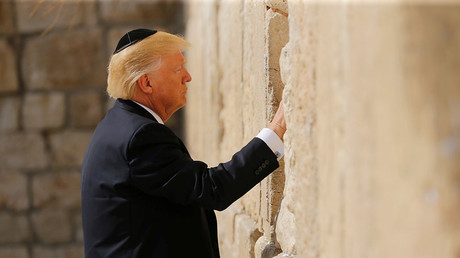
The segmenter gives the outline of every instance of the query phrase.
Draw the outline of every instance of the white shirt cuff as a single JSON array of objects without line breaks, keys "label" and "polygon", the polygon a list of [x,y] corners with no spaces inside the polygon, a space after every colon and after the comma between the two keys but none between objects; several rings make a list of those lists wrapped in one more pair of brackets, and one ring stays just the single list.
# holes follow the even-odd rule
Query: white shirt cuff
[{"label": "white shirt cuff", "polygon": [[284,153],[284,143],[274,131],[268,128],[263,128],[256,137],[264,141],[273,152],[276,156],[278,161],[283,157]]}]

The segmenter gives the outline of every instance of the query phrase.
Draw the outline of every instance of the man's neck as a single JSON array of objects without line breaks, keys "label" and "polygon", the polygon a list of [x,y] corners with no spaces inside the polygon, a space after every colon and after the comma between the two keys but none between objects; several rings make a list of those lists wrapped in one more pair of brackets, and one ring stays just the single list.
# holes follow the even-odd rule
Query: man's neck
[{"label": "man's neck", "polygon": [[163,120],[162,119],[158,114],[148,107],[134,100],[131,100],[143,108],[147,111],[156,119],[158,123],[163,124],[164,124]]},{"label": "man's neck", "polygon": [[144,108],[148,108],[149,110],[153,112],[164,122],[165,122],[169,119],[172,114],[168,114],[166,110],[166,109],[161,107],[160,103],[155,103],[155,102],[150,100],[150,99],[140,97],[135,95],[131,100],[135,102],[144,106]]}]

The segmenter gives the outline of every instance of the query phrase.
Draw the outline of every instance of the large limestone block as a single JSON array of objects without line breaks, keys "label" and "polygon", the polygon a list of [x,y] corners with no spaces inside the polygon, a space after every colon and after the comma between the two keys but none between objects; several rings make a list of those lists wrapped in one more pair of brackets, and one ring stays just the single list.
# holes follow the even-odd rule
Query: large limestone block
[{"label": "large limestone block", "polygon": [[[276,236],[285,248],[291,244],[289,233],[295,235],[295,247],[298,252],[299,257],[318,257],[318,227],[316,223],[317,205],[317,161],[314,155],[317,146],[315,122],[316,118],[314,96],[316,84],[315,70],[316,32],[316,18],[315,14],[316,8],[313,2],[289,1],[289,42],[284,51],[280,61],[281,67],[281,72],[285,86],[283,94],[283,99],[286,115],[287,131],[284,137],[285,145],[286,182],[284,190],[284,196],[281,209],[289,209],[285,211],[280,211],[281,216],[280,220],[289,221],[290,216],[289,212],[293,214],[296,222],[296,232],[287,231]],[[284,228],[277,226],[277,232]]]},{"label": "large limestone block", "polygon": [[285,46],[289,39],[289,35],[288,18],[284,15],[269,9],[265,15],[266,22],[265,39],[266,56],[265,61],[265,68],[268,94],[267,95],[270,105],[268,109],[270,119],[275,114],[278,104],[281,99],[284,86],[281,79],[279,59],[280,60],[281,49]]},{"label": "large limestone block", "polygon": [[254,253],[256,258],[271,258],[280,253],[281,251],[276,245],[275,241],[272,240],[271,237],[267,239],[265,236],[266,234],[262,235],[264,236],[259,237],[254,246]]},{"label": "large limestone block", "polygon": [[289,254],[296,254],[295,244],[296,242],[296,232],[302,230],[297,228],[296,218],[292,210],[290,210],[286,203],[281,203],[281,206],[277,215],[276,225],[275,229],[276,233],[276,238],[278,242],[281,249],[284,253]]},{"label": "large limestone block", "polygon": [[258,231],[257,226],[257,222],[253,220],[246,214],[236,215],[235,222],[235,247],[238,250],[233,250],[237,253],[237,257],[248,257],[253,258],[255,257],[254,248],[256,242],[262,234]]},{"label": "large limestone block", "polygon": [[32,234],[29,228],[29,224],[26,215],[14,215],[7,213],[0,213],[0,243],[4,244],[5,243],[18,243],[30,240],[32,236]]},{"label": "large limestone block", "polygon": [[3,34],[11,34],[15,31],[14,24],[14,18],[13,13],[14,15],[13,8],[13,1],[1,1],[0,4],[0,33]]},{"label": "large limestone block", "polygon": [[[284,85],[281,80],[279,59],[282,49],[289,39],[288,32],[288,21],[285,14],[280,14],[275,8],[269,8],[265,14],[265,67],[266,99],[267,104],[266,108],[267,118],[269,122],[274,115],[278,107]],[[281,160],[279,169],[273,173],[265,180],[261,183],[261,223],[263,224],[258,226],[263,228],[265,238],[275,242],[275,226],[274,218],[278,211],[285,183],[284,173],[284,162]]]},{"label": "large limestone block", "polygon": [[24,101],[23,113],[22,118],[24,127],[28,129],[55,129],[60,128],[64,125],[65,119],[65,98],[64,94],[60,93],[51,93],[47,94],[37,93],[30,93],[25,96]]},{"label": "large limestone block", "polygon": [[43,246],[37,245],[32,248],[32,253],[34,258],[49,258],[53,257],[78,258],[84,257],[84,250],[83,246],[74,246],[72,245],[60,247],[55,247]]},{"label": "large limestone block", "polygon": [[22,71],[26,87],[30,90],[37,89],[72,89],[84,87],[104,87],[106,78],[106,64],[103,51],[101,30],[96,29],[76,29],[60,33],[55,32],[42,36],[32,38],[26,42],[24,53],[22,60]]},{"label": "large limestone block", "polygon": [[219,247],[220,253],[222,257],[236,257],[237,254],[234,247],[236,239],[235,238],[236,236],[235,229],[236,231],[235,218],[245,212],[240,202],[236,202],[231,205],[224,211],[220,212],[216,212],[216,214],[218,225],[219,243]]},{"label": "large limestone block", "polygon": [[[383,241],[381,246],[375,248],[375,253],[381,253],[385,245],[396,243],[403,251],[391,250],[388,255],[406,257],[412,256],[421,257],[431,257],[435,256],[450,257],[458,256],[460,248],[460,206],[459,184],[460,172],[459,154],[460,146],[460,126],[458,122],[460,97],[460,90],[458,83],[460,76],[456,67],[460,67],[460,32],[456,29],[460,24],[460,4],[453,5],[439,5],[435,7],[425,5],[405,6],[401,11],[404,16],[400,34],[404,35],[401,44],[402,61],[400,71],[404,71],[404,75],[399,75],[400,84],[395,84],[384,90],[376,91],[381,101],[375,111],[378,117],[383,117],[376,125],[377,145],[375,182],[381,182],[374,185],[380,192],[375,196],[381,204],[376,209],[375,219],[380,220],[385,218],[384,223],[376,224],[376,230]],[[383,227],[397,225],[398,230],[396,236],[388,231],[383,231]],[[382,173],[390,171],[385,178]],[[393,191],[384,191],[390,186]],[[422,242],[423,248],[417,248]]]},{"label": "large limestone block", "polygon": [[276,170],[270,175],[261,183],[261,192],[260,205],[261,209],[260,214],[260,221],[261,225],[259,226],[263,231],[266,238],[271,241],[275,241],[275,221],[276,217],[280,210],[280,204],[283,197],[283,192],[285,183],[285,179],[283,171],[284,165],[283,159],[280,162],[280,167]]},{"label": "large limestone block", "polygon": [[26,176],[18,172],[19,171],[8,171],[0,172],[0,211],[4,208],[15,211],[23,211],[27,210],[29,206],[29,202],[27,186],[28,184]]},{"label": "large limestone block", "polygon": [[15,97],[3,97],[1,98],[0,99],[0,131],[13,131],[17,130],[19,126],[20,100],[19,98]]},{"label": "large limestone block", "polygon": [[222,99],[219,83],[219,68],[216,64],[218,59],[218,49],[217,45],[218,37],[218,27],[216,22],[217,16],[217,5],[216,1],[192,1],[190,4],[192,9],[196,11],[189,22],[187,28],[187,37],[192,44],[192,48],[187,52],[187,59],[190,60],[187,66],[192,77],[192,81],[188,84],[189,90],[187,94],[188,103],[186,107],[186,120],[194,122],[188,125],[189,129],[186,136],[187,140],[187,146],[190,146],[192,155],[195,158],[207,162],[209,166],[214,166],[223,161],[219,159],[220,144],[222,140],[222,125],[220,114]]},{"label": "large limestone block", "polygon": [[29,258],[27,247],[23,246],[25,247],[6,247],[0,248],[0,257],[17,258]]},{"label": "large limestone block", "polygon": [[[243,92],[242,105],[244,108],[242,119],[244,127],[243,137],[245,142],[255,137],[260,130],[267,125],[266,100],[267,92],[264,69],[265,48],[263,47],[265,43],[264,34],[265,36],[265,23],[264,16],[266,7],[262,1],[249,0],[245,0],[243,8],[243,75]],[[247,211],[253,219],[261,223],[260,210],[260,185],[257,185],[242,198],[241,200]]]},{"label": "large limestone block", "polygon": [[65,28],[71,29],[74,27],[85,25],[95,25],[97,22],[96,1],[41,1],[15,0],[16,18],[19,33],[28,33],[42,31],[49,31],[54,29]]},{"label": "large limestone block", "polygon": [[19,90],[18,77],[16,67],[17,62],[13,48],[10,47],[5,40],[0,40],[0,56],[2,57],[0,60],[0,92],[15,92]]},{"label": "large limestone block", "polygon": [[91,128],[95,127],[102,118],[103,113],[103,108],[102,97],[101,93],[95,92],[86,92],[82,93],[74,94],[70,97],[70,122],[71,126],[81,128]]},{"label": "large limestone block", "polygon": [[243,12],[244,16],[243,24],[244,28],[243,35],[243,97],[242,105],[246,108],[243,113],[244,129],[244,138],[247,142],[254,137],[267,123],[266,104],[266,99],[267,91],[265,81],[265,74],[264,70],[265,64],[265,20],[264,18],[266,7],[261,1],[253,0],[245,0]]},{"label": "large limestone block", "polygon": [[458,159],[453,158],[458,149],[459,130],[456,106],[459,101],[458,74],[454,68],[459,66],[458,49],[459,35],[455,29],[459,23],[457,6],[393,5],[317,5],[313,3],[289,2],[290,34],[289,63],[286,67],[289,75],[285,90],[288,130],[285,140],[287,149],[286,162],[288,167],[285,197],[304,201],[290,204],[297,224],[296,247],[299,257],[315,257],[319,254],[325,257],[457,257],[459,248],[458,221]]},{"label": "large limestone block", "polygon": [[282,15],[287,15],[288,13],[288,1],[286,0],[265,0],[265,4],[276,11],[277,12],[284,14]]},{"label": "large limestone block", "polygon": [[243,1],[221,1],[219,5],[219,10],[217,18],[218,28],[218,53],[219,77],[220,93],[222,97],[222,109],[220,113],[220,119],[223,127],[222,140],[220,144],[221,160],[227,160],[245,144],[243,137],[244,131],[244,126],[242,117],[245,110],[243,105],[242,107],[243,91],[244,87],[242,77],[243,69],[242,65],[243,51],[242,47],[243,33],[243,21],[241,11],[243,5]]},{"label": "large limestone block", "polygon": [[81,132],[65,131],[50,135],[51,157],[53,166],[80,166],[83,160],[84,155],[88,144],[92,135],[92,132]]},{"label": "large limestone block", "polygon": [[40,169],[45,168],[48,164],[48,156],[46,152],[44,140],[40,134],[32,133],[5,133],[0,135],[0,169],[3,171],[8,171],[8,168],[19,169]]},{"label": "large limestone block", "polygon": [[56,207],[72,209],[80,209],[80,189],[80,175],[79,171],[71,171],[73,172],[37,174],[32,179],[33,205],[36,208],[45,208]]},{"label": "large limestone block", "polygon": [[102,1],[100,4],[100,14],[103,21],[107,23],[114,24],[144,23],[153,24],[156,26],[167,26],[171,24],[181,24],[177,21],[183,20],[183,12],[182,8],[183,4],[181,1],[166,1],[156,0],[152,1],[138,0],[133,0],[131,1]]},{"label": "large limestone block", "polygon": [[47,209],[34,212],[31,216],[31,221],[35,232],[39,241],[43,243],[52,244],[66,243],[72,241],[72,226],[71,222],[70,217],[67,211],[60,209]]}]

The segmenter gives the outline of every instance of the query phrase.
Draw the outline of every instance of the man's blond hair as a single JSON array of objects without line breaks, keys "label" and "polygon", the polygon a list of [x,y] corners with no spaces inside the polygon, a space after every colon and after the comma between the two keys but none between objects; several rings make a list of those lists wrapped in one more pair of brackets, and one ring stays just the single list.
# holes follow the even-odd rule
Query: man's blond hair
[{"label": "man's blond hair", "polygon": [[186,49],[190,44],[181,37],[164,32],[158,31],[158,32],[126,48],[112,56],[108,68],[107,92],[111,98],[131,99],[134,95],[137,81],[143,75],[156,70],[160,68],[161,64],[161,56],[172,54]]}]

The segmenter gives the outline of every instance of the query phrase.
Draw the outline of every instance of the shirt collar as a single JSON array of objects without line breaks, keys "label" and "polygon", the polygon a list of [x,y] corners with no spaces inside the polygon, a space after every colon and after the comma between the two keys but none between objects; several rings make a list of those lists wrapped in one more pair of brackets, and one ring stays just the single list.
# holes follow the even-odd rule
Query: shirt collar
[{"label": "shirt collar", "polygon": [[152,115],[157,121],[159,123],[164,125],[164,122],[163,121],[158,114],[157,114],[152,110],[144,105],[138,102],[134,101],[132,101],[142,107]]}]

